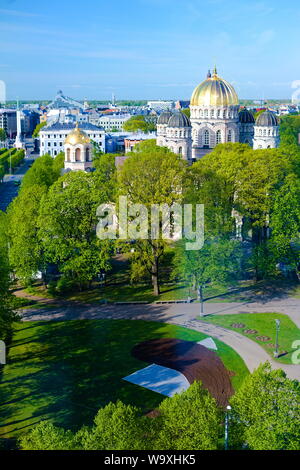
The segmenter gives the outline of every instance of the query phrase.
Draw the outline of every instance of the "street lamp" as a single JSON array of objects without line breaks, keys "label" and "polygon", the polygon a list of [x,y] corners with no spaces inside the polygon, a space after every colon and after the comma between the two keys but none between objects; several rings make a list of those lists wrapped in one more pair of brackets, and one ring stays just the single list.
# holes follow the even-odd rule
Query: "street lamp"
[{"label": "street lamp", "polygon": [[226,408],[225,417],[225,450],[228,450],[228,445],[229,427],[229,414],[232,408],[229,404]]},{"label": "street lamp", "polygon": [[278,340],[280,325],[280,320],[278,319],[275,320],[276,326],[276,339],[275,346],[274,357],[277,358],[278,358],[279,354],[279,347]]}]

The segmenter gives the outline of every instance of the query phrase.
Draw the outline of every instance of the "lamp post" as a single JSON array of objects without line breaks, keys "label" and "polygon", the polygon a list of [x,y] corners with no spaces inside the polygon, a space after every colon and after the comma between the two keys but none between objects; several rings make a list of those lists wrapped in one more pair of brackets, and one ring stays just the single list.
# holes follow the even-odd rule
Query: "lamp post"
[{"label": "lamp post", "polygon": [[228,446],[229,428],[229,415],[231,408],[231,407],[229,404],[226,408],[225,417],[225,450],[228,450]]},{"label": "lamp post", "polygon": [[277,358],[278,358],[279,354],[279,346],[278,341],[280,325],[280,320],[276,319],[275,321],[276,325],[276,337],[275,346],[274,357]]}]

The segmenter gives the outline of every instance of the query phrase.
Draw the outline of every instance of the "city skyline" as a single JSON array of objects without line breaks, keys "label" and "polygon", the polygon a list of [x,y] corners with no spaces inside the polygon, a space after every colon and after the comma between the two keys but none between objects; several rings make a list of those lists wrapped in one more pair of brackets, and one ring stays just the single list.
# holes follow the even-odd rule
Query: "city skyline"
[{"label": "city skyline", "polygon": [[124,7],[124,2],[118,0],[111,4],[104,2],[89,1],[82,4],[67,1],[62,4],[55,0],[48,4],[41,4],[35,0],[28,5],[23,1],[2,0],[0,4],[0,29],[2,33],[2,58],[0,64],[0,79],[7,83],[7,100],[20,99],[51,99],[60,88],[68,95],[78,99],[89,99],[108,100],[114,92],[119,99],[189,99],[195,86],[205,79],[207,69],[217,65],[220,76],[232,83],[241,99],[290,99],[295,89],[291,85],[300,78],[300,64],[296,61],[299,38],[297,27],[300,16],[300,7],[294,0],[282,11],[279,1],[257,1],[250,4],[242,4],[236,0],[192,0],[183,5],[177,0],[134,0]]}]

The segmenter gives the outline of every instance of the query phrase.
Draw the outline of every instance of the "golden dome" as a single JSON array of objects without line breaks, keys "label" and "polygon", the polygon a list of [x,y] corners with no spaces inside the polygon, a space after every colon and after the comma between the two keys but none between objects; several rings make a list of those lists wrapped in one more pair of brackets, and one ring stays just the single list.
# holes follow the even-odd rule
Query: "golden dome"
[{"label": "golden dome", "polygon": [[218,76],[216,68],[215,67],[212,77],[209,72],[207,79],[197,86],[194,90],[191,99],[190,106],[235,106],[239,104],[237,95],[234,89],[231,84],[226,81]]},{"label": "golden dome", "polygon": [[69,144],[73,145],[80,144],[86,144],[90,143],[90,139],[86,133],[79,129],[78,124],[77,122],[76,125],[74,129],[69,133],[65,141],[65,144]]}]

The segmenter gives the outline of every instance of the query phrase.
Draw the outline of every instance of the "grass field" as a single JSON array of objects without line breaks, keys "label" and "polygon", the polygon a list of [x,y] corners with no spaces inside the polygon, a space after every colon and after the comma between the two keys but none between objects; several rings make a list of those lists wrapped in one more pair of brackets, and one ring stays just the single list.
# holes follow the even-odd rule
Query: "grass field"
[{"label": "grass field", "polygon": [[[147,365],[131,356],[132,347],[142,341],[155,338],[170,337],[193,341],[198,341],[206,337],[204,334],[173,325],[162,324],[154,322],[116,320],[78,320],[65,322],[28,322],[16,324],[13,341],[9,351],[8,362],[4,367],[0,387],[0,438],[11,438],[27,430],[34,424],[44,419],[51,419],[54,423],[74,430],[83,424],[90,425],[98,409],[111,401],[119,400],[139,406],[146,412],[159,404],[163,397],[159,394],[124,381],[123,377]],[[238,389],[248,371],[244,363],[237,353],[220,341],[216,340],[219,355],[227,368],[236,374],[232,378],[233,388]]]},{"label": "grass field", "polygon": [[[300,331],[287,315],[276,313],[249,313],[245,314],[223,315],[208,315],[205,317],[201,317],[201,321],[206,321],[236,331],[253,340],[259,344],[273,357],[274,346],[276,337],[275,319],[280,319],[279,344],[280,353],[287,352],[287,354],[283,354],[276,360],[283,363],[291,363],[291,356],[294,351],[291,346],[295,340],[300,340]],[[256,338],[258,336],[267,336],[271,339],[267,342],[262,341]],[[257,333],[251,334],[245,333],[244,329],[250,329],[257,330]],[[239,323],[246,325],[242,328],[236,328],[231,325]]]}]

